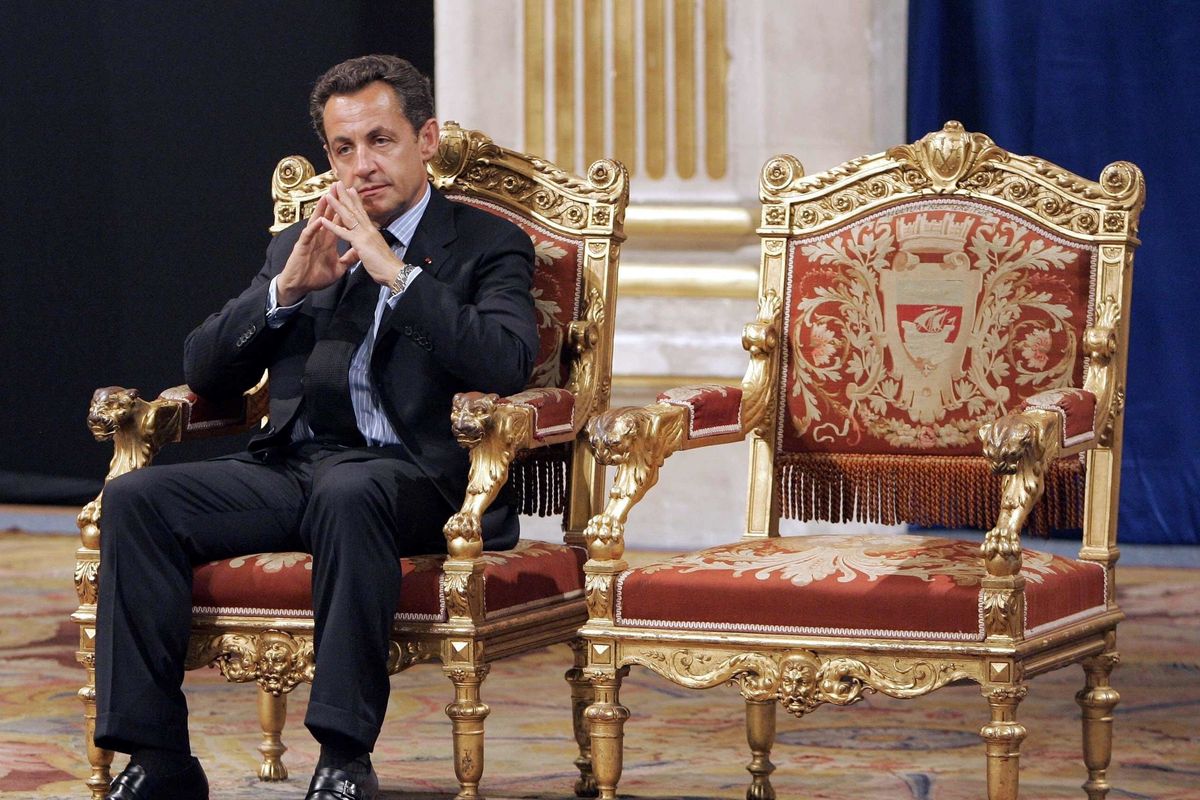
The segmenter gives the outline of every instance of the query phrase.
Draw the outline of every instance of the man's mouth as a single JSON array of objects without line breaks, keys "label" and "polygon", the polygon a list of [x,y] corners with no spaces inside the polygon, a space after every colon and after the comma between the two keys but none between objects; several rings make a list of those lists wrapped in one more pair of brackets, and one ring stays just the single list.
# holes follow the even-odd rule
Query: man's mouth
[{"label": "man's mouth", "polygon": [[386,189],[386,185],[369,185],[357,189],[357,192],[361,198],[369,197]]}]

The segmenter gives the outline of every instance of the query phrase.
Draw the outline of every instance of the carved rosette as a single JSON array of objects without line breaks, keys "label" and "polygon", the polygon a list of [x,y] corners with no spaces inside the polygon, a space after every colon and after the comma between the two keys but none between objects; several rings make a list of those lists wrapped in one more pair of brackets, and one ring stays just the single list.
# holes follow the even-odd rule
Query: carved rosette
[{"label": "carved rosette", "polygon": [[476,195],[492,197],[507,205],[517,205],[530,209],[544,220],[562,229],[580,231],[595,226],[602,233],[611,233],[621,222],[613,212],[627,198],[628,184],[625,168],[615,161],[603,159],[592,164],[586,180],[558,168],[549,162],[500,147],[484,134],[462,128],[455,123],[449,122],[442,127],[438,153],[428,166],[431,179],[437,187],[464,190]]},{"label": "carved rosette", "polygon": [[277,696],[290,691],[300,682],[312,682],[315,665],[315,656],[311,637],[272,630],[259,633],[228,633],[216,634],[194,633],[189,640],[185,668],[192,669],[206,665],[216,666],[227,680],[240,683],[255,681],[265,691]]}]

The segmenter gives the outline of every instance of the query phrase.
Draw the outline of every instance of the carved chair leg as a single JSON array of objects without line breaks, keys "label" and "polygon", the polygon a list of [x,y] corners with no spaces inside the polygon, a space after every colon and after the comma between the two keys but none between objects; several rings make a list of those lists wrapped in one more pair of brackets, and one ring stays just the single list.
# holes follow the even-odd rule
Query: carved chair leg
[{"label": "carved chair leg", "polygon": [[90,791],[93,800],[104,800],[107,796],[111,781],[111,773],[110,769],[114,756],[113,751],[97,747],[94,742],[96,719],[94,645],[89,642],[82,654],[82,660],[86,668],[87,682],[77,693],[84,705],[85,732],[87,757],[90,765],[90,774],[85,783]]},{"label": "carved chair leg", "polygon": [[752,782],[746,793],[747,800],[774,800],[775,792],[770,782],[769,775],[776,769],[770,760],[770,752],[774,743],[776,728],[776,699],[764,700],[746,700],[746,724],[747,740],[753,757],[746,769],[752,774]]},{"label": "carved chair leg", "polygon": [[629,714],[629,710],[620,704],[619,695],[621,680],[628,671],[626,666],[612,674],[594,678],[592,682],[595,693],[594,702],[585,709],[592,749],[593,766],[599,799],[604,800],[615,800],[617,785],[621,776],[623,753],[623,725]]},{"label": "carved chair leg", "polygon": [[1016,708],[1027,693],[1027,687],[1017,685],[986,688],[982,691],[989,703],[991,714],[991,722],[981,728],[981,736],[986,743],[988,800],[1017,800],[1019,789],[1019,749],[1027,730],[1016,721]]},{"label": "carved chair leg", "polygon": [[1082,785],[1089,800],[1104,800],[1110,788],[1106,773],[1111,759],[1113,710],[1120,700],[1119,693],[1109,685],[1110,674],[1118,660],[1117,652],[1111,652],[1087,659],[1083,663],[1086,679],[1085,688],[1076,694],[1076,702],[1080,705],[1082,712],[1083,758],[1088,771],[1088,780]]},{"label": "carved chair leg", "polygon": [[491,709],[480,700],[480,686],[490,669],[486,664],[472,667],[459,667],[447,668],[446,672],[455,686],[455,700],[446,706],[445,712],[452,722],[455,768],[460,787],[456,800],[476,800],[481,797],[478,790],[484,767],[484,721]]},{"label": "carved chair leg", "polygon": [[584,675],[587,647],[583,640],[576,639],[569,642],[574,655],[574,667],[566,672],[565,677],[571,687],[573,730],[579,753],[574,762],[580,774],[573,788],[577,797],[594,798],[599,794],[593,772],[591,746],[587,723],[584,717],[585,710],[594,701],[595,693],[591,683]]},{"label": "carved chair leg", "polygon": [[288,748],[281,742],[282,732],[286,722],[287,694],[275,695],[260,686],[258,698],[258,713],[263,736],[262,742],[258,748],[263,757],[259,770],[259,780],[272,782],[287,780],[288,772],[282,761],[282,755]]}]

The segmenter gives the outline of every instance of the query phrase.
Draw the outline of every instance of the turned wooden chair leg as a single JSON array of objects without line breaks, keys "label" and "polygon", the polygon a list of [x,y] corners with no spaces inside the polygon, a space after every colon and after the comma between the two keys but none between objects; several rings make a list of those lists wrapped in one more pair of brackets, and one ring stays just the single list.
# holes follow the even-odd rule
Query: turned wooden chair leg
[{"label": "turned wooden chair leg", "polygon": [[445,712],[452,722],[455,769],[460,786],[456,800],[476,800],[480,798],[479,785],[484,767],[484,721],[491,709],[480,700],[480,686],[490,668],[486,665],[446,668],[446,672],[455,687],[455,700],[446,706]]},{"label": "turned wooden chair leg", "polygon": [[258,700],[258,712],[263,738],[258,748],[263,757],[259,770],[259,780],[272,782],[287,780],[288,772],[282,761],[282,756],[288,748],[282,744],[282,732],[286,722],[287,694],[274,695],[260,686]]},{"label": "turned wooden chair leg", "polygon": [[1109,685],[1109,677],[1119,658],[1117,652],[1111,652],[1087,659],[1083,663],[1086,679],[1085,688],[1076,694],[1076,702],[1080,705],[1082,713],[1083,759],[1088,771],[1088,779],[1082,786],[1089,800],[1104,800],[1111,787],[1107,777],[1107,769],[1111,760],[1113,711],[1120,699],[1119,693]]},{"label": "turned wooden chair leg", "polygon": [[574,655],[574,666],[564,674],[571,690],[573,730],[579,753],[573,762],[581,774],[574,785],[574,791],[577,797],[592,798],[597,797],[598,791],[593,771],[590,739],[587,722],[584,717],[585,710],[594,701],[595,693],[591,683],[584,675],[583,669],[586,665],[586,643],[576,638],[569,643]]},{"label": "turned wooden chair leg", "polygon": [[97,747],[94,742],[96,718],[94,650],[88,649],[82,653],[81,660],[84,664],[88,682],[77,692],[84,705],[86,750],[91,772],[85,783],[91,793],[92,800],[104,800],[107,796],[111,781],[111,766],[114,756],[113,751]]},{"label": "turned wooden chair leg", "polygon": [[1027,730],[1016,721],[1016,708],[1027,693],[1027,687],[1018,685],[984,688],[983,693],[989,703],[991,714],[991,722],[983,727],[980,733],[986,744],[988,800],[1017,800],[1019,793],[1019,749]]},{"label": "turned wooden chair leg", "polygon": [[764,700],[746,700],[746,733],[753,760],[746,766],[752,777],[752,782],[746,793],[747,800],[774,800],[775,794],[769,777],[776,767],[770,762],[770,753],[774,743],[776,728],[776,699]]},{"label": "turned wooden chair leg", "polygon": [[592,753],[593,767],[599,798],[603,800],[615,800],[617,785],[621,776],[623,755],[623,725],[629,714],[629,710],[620,704],[619,695],[621,680],[628,671],[626,666],[608,675],[591,679],[595,695],[594,702],[586,708],[584,715],[588,725]]}]

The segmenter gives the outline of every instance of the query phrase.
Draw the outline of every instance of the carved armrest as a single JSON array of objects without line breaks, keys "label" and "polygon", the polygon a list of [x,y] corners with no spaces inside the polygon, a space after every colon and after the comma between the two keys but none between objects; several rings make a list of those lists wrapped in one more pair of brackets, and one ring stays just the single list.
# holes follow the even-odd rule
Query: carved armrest
[{"label": "carved armrest", "polygon": [[594,288],[590,292],[581,318],[570,323],[566,332],[566,344],[572,356],[571,372],[565,388],[534,388],[504,397],[476,392],[459,393],[452,402],[451,428],[460,445],[470,450],[470,469],[467,493],[460,511],[451,516],[444,527],[450,559],[471,560],[482,554],[482,516],[506,481],[512,461],[520,451],[574,440],[599,403],[604,400],[604,389],[597,377],[599,346],[605,319],[604,303],[600,292]]},{"label": "carved armrest", "polygon": [[460,393],[453,398],[451,417],[452,430],[460,445],[469,449],[470,467],[467,493],[461,509],[448,520],[443,529],[451,558],[471,559],[482,553],[482,516],[506,481],[512,461],[520,451],[570,441],[575,438],[583,422],[577,412],[577,396],[567,389],[549,387],[528,390],[506,397],[476,392]]},{"label": "carved armrest", "polygon": [[762,433],[769,420],[772,400],[770,375],[780,335],[781,303],[775,291],[767,291],[760,299],[758,317],[744,327],[743,346],[750,354],[750,362],[740,388],[714,385],[678,387],[660,394],[655,405],[612,409],[599,415],[588,425],[589,441],[598,462],[618,468],[605,510],[589,520],[585,533],[590,559],[595,562],[618,562],[624,552],[623,527],[632,508],[657,481],[659,471],[666,458],[678,450],[740,440],[752,432]]},{"label": "carved armrest", "polygon": [[[113,386],[97,389],[93,394],[87,418],[87,426],[98,441],[114,441],[114,453],[105,481],[150,464],[159,449],[166,443],[217,435],[239,432],[251,426],[267,412],[267,377],[265,373],[257,385],[229,403],[211,403],[197,396],[185,386],[177,386],[163,392],[153,401],[144,400],[137,389]],[[76,519],[85,548],[97,549],[99,544],[99,523],[103,492],[84,507]]]},{"label": "carved armrest", "polygon": [[741,405],[744,392],[741,387],[707,384],[676,387],[660,393],[657,397],[658,403],[682,407],[687,411],[686,424],[682,432],[684,437],[681,449],[715,443],[740,440],[745,434],[741,422]]},{"label": "carved armrest", "polygon": [[989,574],[997,577],[1011,578],[1019,574],[1021,566],[1020,531],[1044,491],[1046,472],[1056,459],[1076,454],[1097,445],[1097,396],[1086,389],[1065,388],[1041,392],[1025,400],[1021,407],[980,428],[984,452],[994,473],[1003,475],[1001,509],[996,525],[986,535],[982,550]]}]

